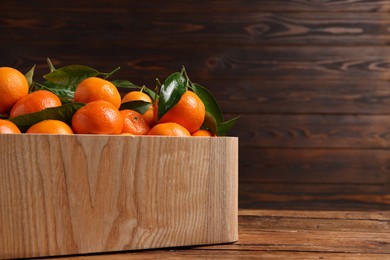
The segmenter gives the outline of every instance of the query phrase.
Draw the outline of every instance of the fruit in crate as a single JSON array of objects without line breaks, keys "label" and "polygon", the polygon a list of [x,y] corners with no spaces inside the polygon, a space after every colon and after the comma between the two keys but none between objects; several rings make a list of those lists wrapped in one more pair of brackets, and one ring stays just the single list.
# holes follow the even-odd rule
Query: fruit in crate
[{"label": "fruit in crate", "polygon": [[26,77],[19,71],[13,68],[7,67],[1,67],[0,70],[0,114],[8,113],[16,102],[28,95],[29,86]]},{"label": "fruit in crate", "polygon": [[[145,93],[141,91],[129,91],[122,99],[122,103],[124,103],[134,101],[143,101],[147,102],[152,103],[152,99]],[[153,124],[154,116],[154,107],[153,105],[148,108],[148,109],[143,115],[149,124],[149,126]]]},{"label": "fruit in crate", "polygon": [[204,121],[205,117],[205,107],[202,101],[194,92],[187,90],[181,97],[177,104],[164,114],[158,122],[163,123],[173,122],[178,124],[182,126],[187,129],[191,134],[199,130]]},{"label": "fruit in crate", "polygon": [[88,103],[75,112],[75,113],[72,117],[72,127],[76,133],[81,134],[120,134],[122,130],[123,124],[123,120],[121,115],[118,109],[114,105],[107,101],[103,100],[98,100]]},{"label": "fruit in crate", "polygon": [[[173,73],[161,83],[158,79],[154,89],[136,85],[127,80],[109,80],[119,68],[109,73],[104,73],[92,68],[82,65],[69,65],[56,69],[48,58],[50,72],[43,76],[43,82],[34,81],[34,67],[24,75],[16,69],[7,67],[0,68],[0,119],[17,127],[19,132],[29,134],[33,133],[56,134],[113,134],[183,136],[199,136],[208,137],[221,136],[236,123],[238,117],[224,121],[221,109],[213,95],[204,87],[192,82],[189,78],[185,69]],[[2,126],[0,132],[18,132],[10,126]]]},{"label": "fruit in crate", "polygon": [[48,134],[73,134],[73,131],[70,126],[69,126],[65,123],[59,120],[52,120],[48,119],[39,122],[31,126],[26,132],[26,133],[30,133],[43,134],[43,133]]},{"label": "fruit in crate", "polygon": [[53,93],[49,91],[45,90],[38,90],[31,93],[19,100],[14,104],[10,113],[11,118],[22,115],[29,114],[34,112],[38,112],[47,108],[54,107],[58,107],[62,105],[60,99]]},{"label": "fruit in crate", "polygon": [[21,133],[17,126],[15,124],[8,120],[0,119],[0,134],[19,134]]}]

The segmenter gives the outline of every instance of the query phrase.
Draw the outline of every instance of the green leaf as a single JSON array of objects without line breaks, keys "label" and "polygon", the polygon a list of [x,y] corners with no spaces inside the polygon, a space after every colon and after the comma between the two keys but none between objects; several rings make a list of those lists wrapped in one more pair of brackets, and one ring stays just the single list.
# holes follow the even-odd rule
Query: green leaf
[{"label": "green leaf", "polygon": [[71,125],[71,120],[75,112],[80,108],[86,104],[79,103],[70,103],[57,107],[51,108],[47,108],[38,112],[32,113],[11,118],[9,120],[17,125],[20,130],[24,132],[32,125],[44,120],[50,119],[54,119],[59,120]]},{"label": "green leaf", "polygon": [[216,99],[215,98],[208,89],[199,85],[195,83],[191,83],[191,87],[195,94],[201,99],[205,106],[206,110],[210,115],[214,117],[217,124],[222,123],[224,120],[222,111]]},{"label": "green leaf", "polygon": [[9,117],[7,115],[1,114],[0,115],[0,119],[6,119]]},{"label": "green leaf", "polygon": [[172,74],[166,79],[161,87],[160,92],[158,106],[158,120],[160,120],[165,113],[177,104],[183,94],[186,92],[187,88],[188,81],[181,72],[177,72]]},{"label": "green leaf", "polygon": [[158,97],[158,96],[156,92],[144,86],[141,89],[142,92],[145,92],[154,102]]},{"label": "green leaf", "polygon": [[111,81],[117,88],[130,89],[136,89],[144,92],[153,100],[155,100],[157,96],[156,92],[150,89],[145,86],[139,86],[127,80],[113,80],[115,81]]},{"label": "green leaf", "polygon": [[139,89],[143,88],[127,80],[114,80],[110,82],[112,83],[118,88],[135,89]]},{"label": "green leaf", "polygon": [[234,118],[222,123],[218,124],[218,136],[222,136],[226,134],[226,132],[230,129],[235,125],[237,121],[240,116],[238,116]]},{"label": "green leaf", "polygon": [[63,104],[69,103],[74,101],[74,95],[75,91],[71,89],[65,88],[45,88],[50,91],[56,95],[58,96],[62,103]]},{"label": "green leaf", "polygon": [[123,110],[128,109],[136,111],[141,114],[143,114],[149,109],[152,104],[153,103],[142,101],[140,101],[136,100],[138,101],[133,101],[122,103],[119,109],[119,110]]},{"label": "green leaf", "polygon": [[34,72],[36,65],[34,65],[25,75],[26,78],[28,82],[28,86],[31,87],[33,84],[33,78]]},{"label": "green leaf", "polygon": [[33,91],[39,90],[42,89],[50,91],[58,96],[62,103],[62,104],[69,103],[74,101],[74,95],[76,86],[71,86],[73,85],[67,86],[63,86],[57,85],[47,80],[44,84],[34,83],[34,87]]},{"label": "green leaf", "polygon": [[43,76],[43,78],[49,81],[62,86],[76,85],[81,81],[85,79],[85,78],[99,76],[100,72],[92,68],[82,65],[69,65],[55,70]]},{"label": "green leaf", "polygon": [[218,135],[218,126],[216,121],[214,117],[210,113],[206,111],[205,119],[203,124],[204,126],[215,134]]}]

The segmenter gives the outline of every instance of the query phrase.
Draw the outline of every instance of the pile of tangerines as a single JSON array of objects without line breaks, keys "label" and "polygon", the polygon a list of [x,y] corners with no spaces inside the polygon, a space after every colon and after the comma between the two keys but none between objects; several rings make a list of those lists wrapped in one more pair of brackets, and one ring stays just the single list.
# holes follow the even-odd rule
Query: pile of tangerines
[{"label": "pile of tangerines", "polygon": [[188,136],[221,136],[235,123],[236,119],[224,122],[218,103],[208,90],[190,81],[184,69],[180,72],[175,72],[153,90],[145,87],[139,87],[125,80],[110,81],[95,70],[81,65],[74,65],[66,66],[57,70],[50,63],[52,70],[43,78],[48,79],[42,84],[32,81],[34,68],[24,75],[19,70],[9,67],[0,67],[0,133],[55,134],[108,134],[143,135]]}]

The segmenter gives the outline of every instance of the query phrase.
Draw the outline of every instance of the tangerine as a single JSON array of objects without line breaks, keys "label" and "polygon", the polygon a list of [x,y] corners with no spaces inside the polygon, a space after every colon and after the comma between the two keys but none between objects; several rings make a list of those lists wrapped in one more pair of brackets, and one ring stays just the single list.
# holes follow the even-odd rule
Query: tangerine
[{"label": "tangerine", "polygon": [[122,130],[123,124],[123,120],[121,115],[119,111],[116,106],[107,101],[101,100],[93,101],[80,108],[78,111],[76,111],[72,118],[72,127],[75,133],[80,134],[120,134]]},{"label": "tangerine", "polygon": [[159,123],[173,122],[179,124],[187,129],[191,133],[195,132],[195,131],[199,130],[204,121],[205,117],[205,107],[202,101],[194,92],[190,91],[186,91],[182,96],[178,103],[173,107],[169,110],[167,112],[158,122]]},{"label": "tangerine", "polygon": [[[132,92],[128,92],[122,99],[122,103],[133,101],[143,101],[152,103],[152,99],[146,93],[139,91],[130,91]],[[149,108],[143,115],[150,125],[153,123],[153,116],[154,118],[153,111],[153,107],[152,104]]]},{"label": "tangerine", "polygon": [[208,130],[201,129],[191,134],[191,136],[197,136],[195,137],[206,136],[213,137],[216,135],[213,133],[209,130]]},{"label": "tangerine", "polygon": [[104,100],[109,102],[114,105],[118,110],[121,103],[121,97],[119,92],[114,84],[107,80],[101,78],[95,77],[89,77],[80,82],[76,88],[74,96],[74,100],[77,102],[88,103],[94,101],[100,100]]},{"label": "tangerine", "polygon": [[17,116],[31,113],[40,111],[46,108],[62,106],[61,100],[53,93],[49,91],[45,90],[39,90],[29,94],[18,101],[15,104],[12,108],[10,115],[11,118]]},{"label": "tangerine", "polygon": [[150,127],[148,122],[145,117],[141,114],[135,111],[126,109],[127,110],[121,110],[120,113],[123,119],[123,126],[121,134],[122,133],[127,133],[135,135],[146,135],[150,131]]},{"label": "tangerine", "polygon": [[2,119],[0,119],[0,134],[20,134],[21,132],[17,126],[12,122],[8,120]]},{"label": "tangerine", "polygon": [[145,93],[141,91],[130,91],[132,92],[128,92],[122,99],[122,103],[138,100],[144,101],[147,102],[152,102],[152,99]]},{"label": "tangerine", "polygon": [[176,123],[170,122],[166,123],[161,123],[157,124],[149,131],[148,135],[153,135],[172,136],[179,136],[183,137],[187,136],[191,136],[188,130],[182,126]]},{"label": "tangerine", "polygon": [[28,95],[29,88],[27,79],[21,72],[13,68],[9,67],[1,67],[0,70],[0,114],[4,114],[9,112],[14,104],[22,98]]},{"label": "tangerine", "polygon": [[35,133],[54,134],[73,134],[73,131],[70,126],[63,122],[59,120],[55,120],[47,119],[49,120],[44,120],[33,125],[25,132],[28,133]]}]

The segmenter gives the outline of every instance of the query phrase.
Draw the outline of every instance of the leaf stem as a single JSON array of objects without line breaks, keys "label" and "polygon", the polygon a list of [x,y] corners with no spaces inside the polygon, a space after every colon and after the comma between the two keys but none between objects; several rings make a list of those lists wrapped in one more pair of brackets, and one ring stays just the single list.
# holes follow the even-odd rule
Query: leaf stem
[{"label": "leaf stem", "polygon": [[156,78],[156,86],[154,90],[155,96],[151,98],[155,101],[157,101],[157,99],[160,94],[160,90],[162,86],[162,84],[159,79],[160,78]]},{"label": "leaf stem", "polygon": [[45,85],[35,82],[34,81],[34,85],[35,85],[41,88],[42,89],[48,89]]},{"label": "leaf stem", "polygon": [[184,65],[183,64],[181,72],[182,74],[185,78],[187,82],[186,88],[188,89],[188,86],[189,88],[192,84],[192,83],[188,75]]},{"label": "leaf stem", "polygon": [[108,73],[99,73],[106,76],[105,77],[104,79],[106,79],[116,72],[121,68],[119,67],[116,68],[112,71]]},{"label": "leaf stem", "polygon": [[49,67],[51,73],[52,72],[56,70],[50,59],[50,58],[47,57],[47,63]]},{"label": "leaf stem", "polygon": [[156,79],[156,83],[159,88],[162,86],[162,85],[159,79],[157,77]]}]

